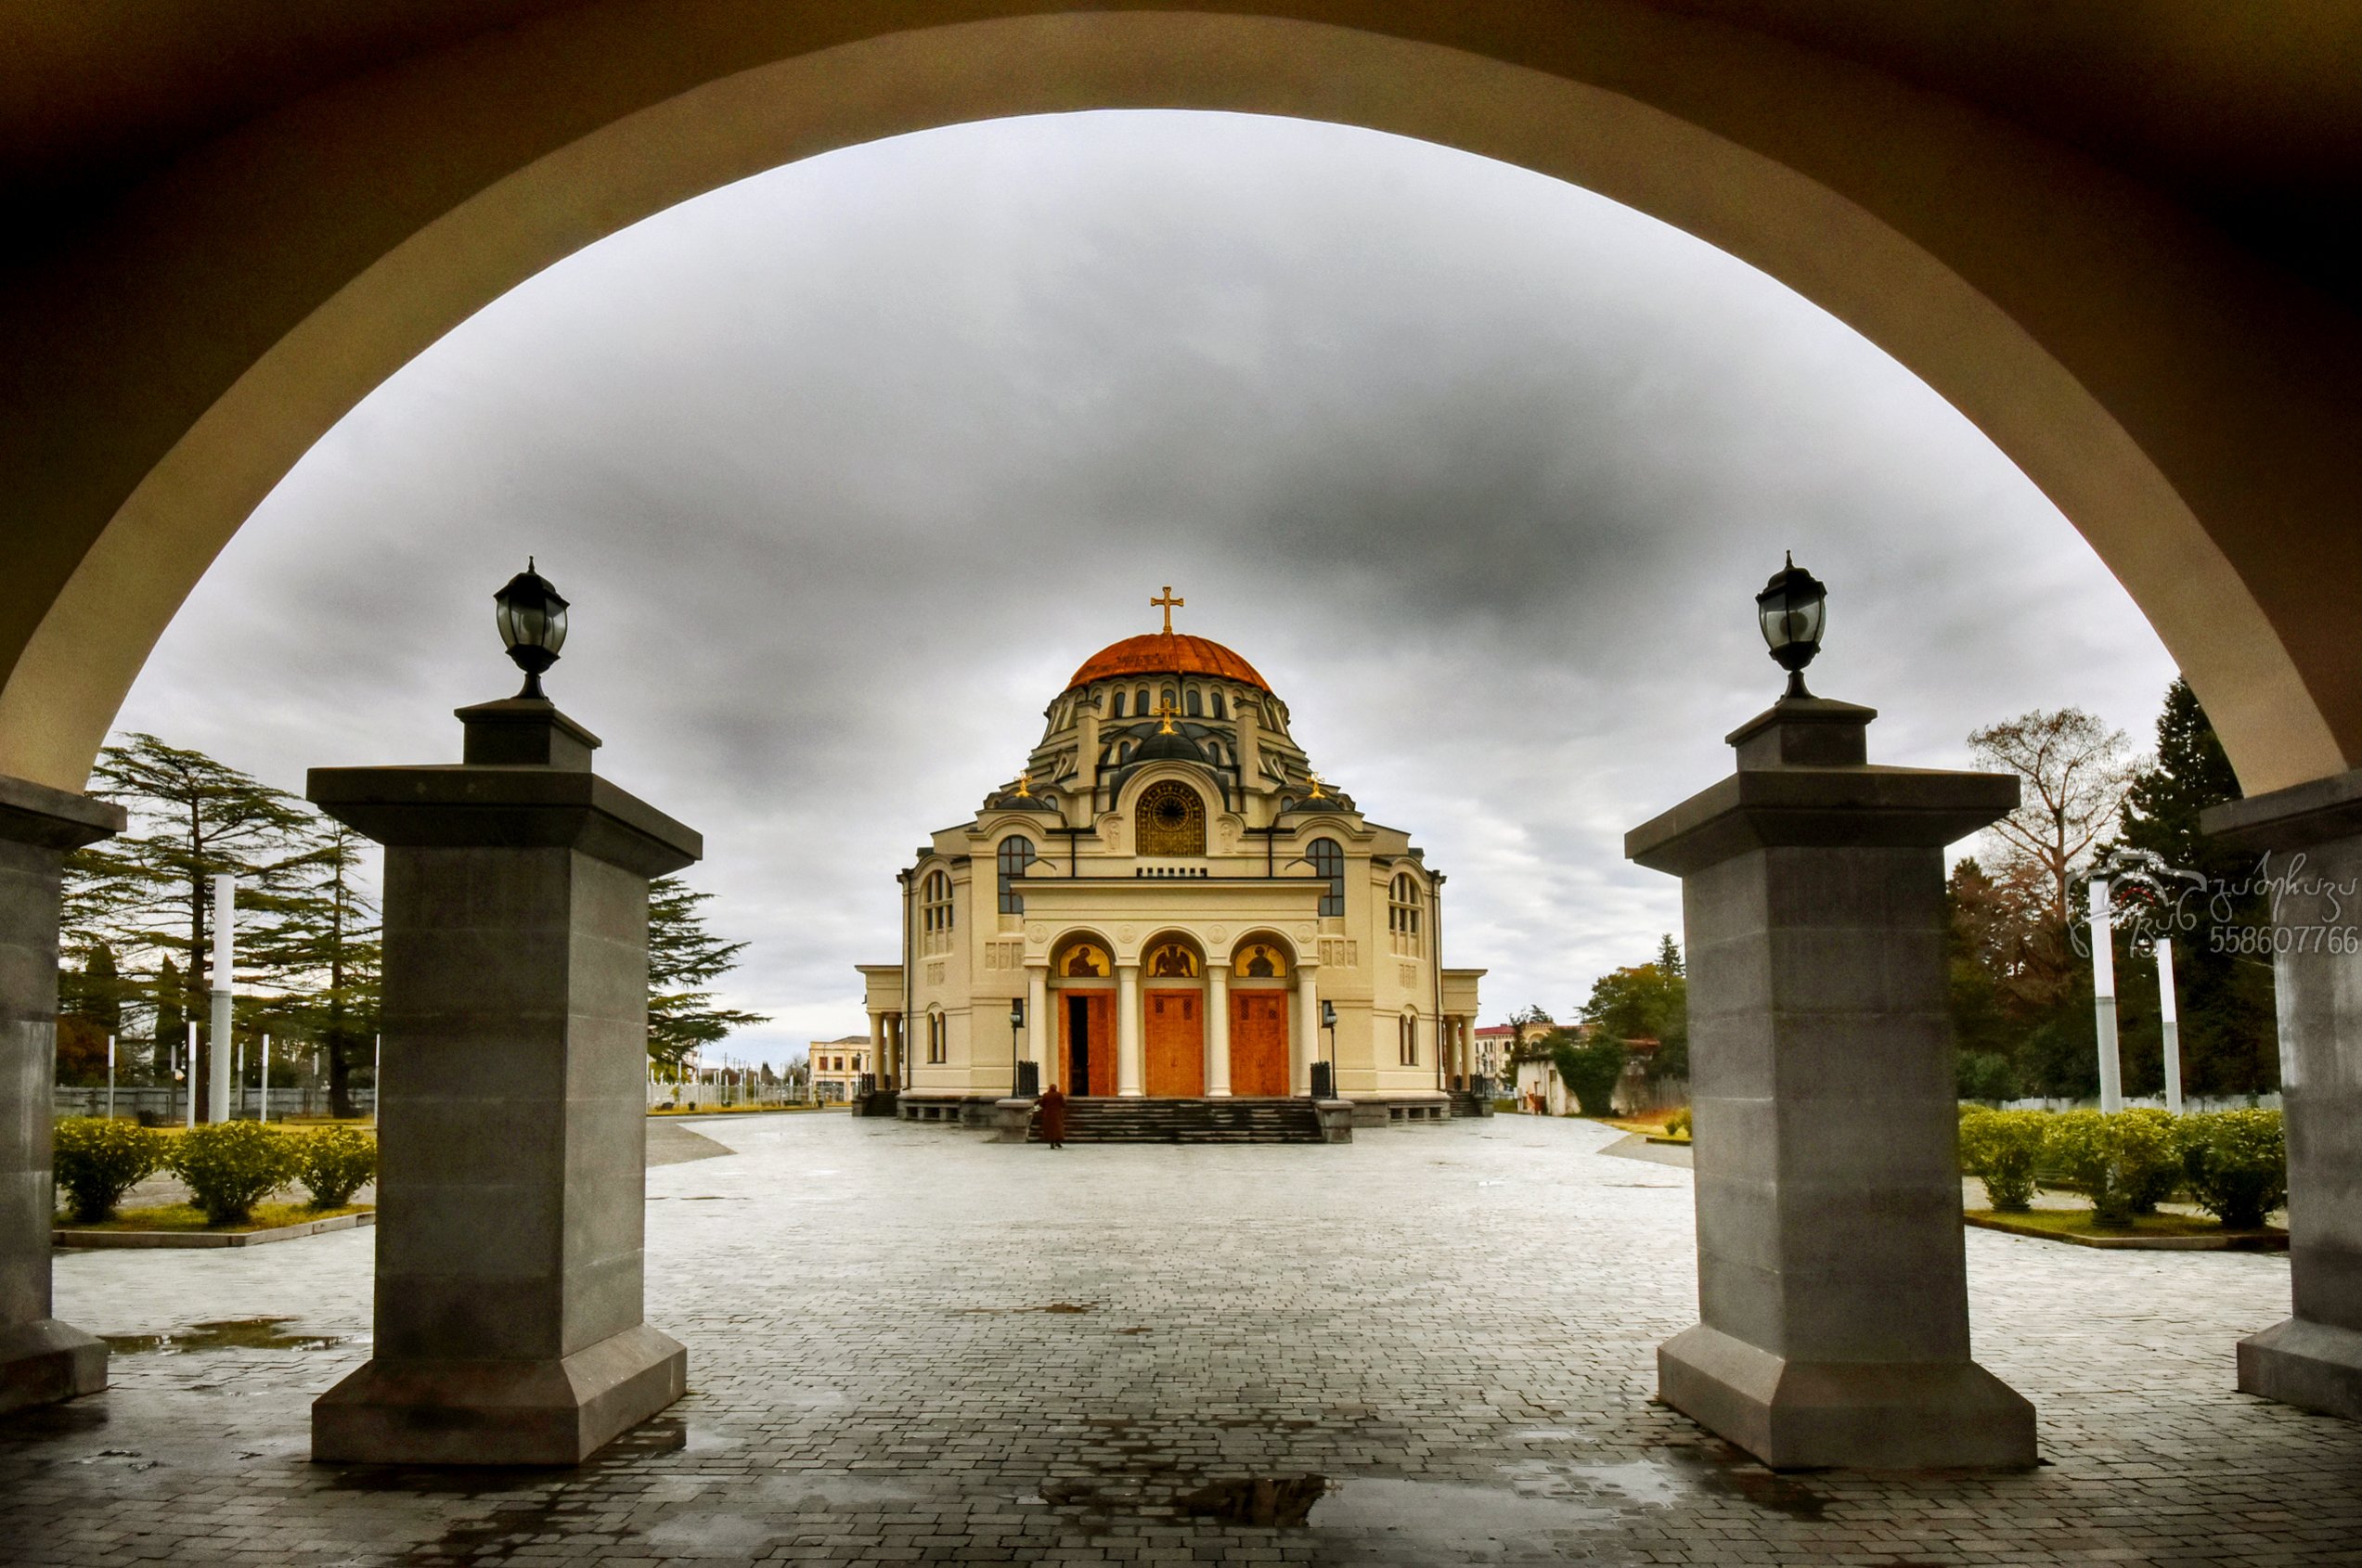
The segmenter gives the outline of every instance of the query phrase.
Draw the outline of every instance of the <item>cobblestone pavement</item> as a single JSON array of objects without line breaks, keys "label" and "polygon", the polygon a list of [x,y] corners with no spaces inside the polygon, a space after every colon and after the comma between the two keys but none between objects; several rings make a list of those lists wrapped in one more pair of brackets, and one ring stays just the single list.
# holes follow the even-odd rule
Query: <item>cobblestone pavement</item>
[{"label": "cobblestone pavement", "polygon": [[[691,1396],[580,1472],[435,1473],[309,1465],[306,1403],[366,1355],[371,1236],[351,1231],[254,1250],[74,1253],[58,1260],[59,1315],[109,1335],[153,1336],[203,1323],[283,1316],[291,1323],[206,1330],[118,1358],[110,1393],[0,1422],[0,1560],[14,1563],[865,1562],[1323,1562],[2362,1563],[2362,1428],[2257,1402],[2231,1390],[2233,1341],[2286,1314],[2286,1261],[2265,1255],[2102,1253],[1980,1231],[1967,1235],[1981,1356],[2040,1407],[2046,1466],[2002,1475],[1772,1475],[1649,1401],[1653,1344],[1691,1321],[1694,1286],[1688,1173],[1595,1152],[1617,1135],[1589,1125],[1514,1117],[1369,1132],[1351,1147],[1011,1149],[957,1131],[825,1116],[699,1125],[742,1152],[650,1173],[651,1317],[691,1346]],[[1301,1527],[1226,1521],[1221,1482],[1311,1474],[1329,1484]]]}]

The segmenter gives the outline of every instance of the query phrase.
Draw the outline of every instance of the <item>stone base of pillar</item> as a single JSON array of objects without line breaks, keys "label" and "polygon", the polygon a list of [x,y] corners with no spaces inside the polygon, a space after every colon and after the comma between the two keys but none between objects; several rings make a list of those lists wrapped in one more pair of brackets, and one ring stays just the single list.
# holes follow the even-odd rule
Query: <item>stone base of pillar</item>
[{"label": "stone base of pillar", "polygon": [[2244,1392],[2304,1409],[2362,1420],[2362,1332],[2293,1317],[2240,1342],[2237,1348],[2238,1387]]},{"label": "stone base of pillar", "polygon": [[456,1465],[569,1465],[580,1462],[624,1433],[679,1399],[686,1391],[686,1350],[670,1337],[642,1323],[558,1361],[369,1361],[313,1403],[313,1459],[319,1462]]},{"label": "stone base of pillar", "polygon": [[0,1413],[102,1391],[108,1384],[108,1346],[98,1339],[58,1319],[45,1317],[0,1327]]},{"label": "stone base of pillar", "polygon": [[2033,1467],[2037,1461],[2034,1407],[1975,1362],[1891,1364],[1802,1363],[1788,1360],[1701,1324],[1659,1346],[1659,1399],[1776,1469],[1840,1468],[1872,1470]]}]

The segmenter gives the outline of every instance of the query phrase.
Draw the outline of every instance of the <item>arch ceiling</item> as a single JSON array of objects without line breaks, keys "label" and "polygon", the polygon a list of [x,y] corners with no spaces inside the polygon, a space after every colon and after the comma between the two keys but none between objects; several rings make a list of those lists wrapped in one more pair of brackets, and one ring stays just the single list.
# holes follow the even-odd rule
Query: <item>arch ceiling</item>
[{"label": "arch ceiling", "polygon": [[785,161],[891,134],[1006,115],[1113,108],[1227,109],[1345,122],[1441,143],[1571,180],[1671,223],[1764,269],[1882,345],[1975,420],[2050,496],[2124,584],[2205,699],[2251,792],[2362,763],[2362,663],[2349,652],[2362,569],[2359,283],[2323,228],[2362,194],[2362,12],[2278,0],[2077,8],[2023,0],[1244,0],[1181,10],[1117,5],[1084,11],[1020,0],[859,0],[812,7],[754,0],[408,0],[326,9],[303,1],[103,0],[12,12],[0,96],[0,176],[35,244],[14,251],[0,315],[11,350],[1,429],[10,570],[0,585],[0,772],[75,789],[152,643],[221,546],[305,449],[377,383],[475,309],[550,263],[663,207]]}]

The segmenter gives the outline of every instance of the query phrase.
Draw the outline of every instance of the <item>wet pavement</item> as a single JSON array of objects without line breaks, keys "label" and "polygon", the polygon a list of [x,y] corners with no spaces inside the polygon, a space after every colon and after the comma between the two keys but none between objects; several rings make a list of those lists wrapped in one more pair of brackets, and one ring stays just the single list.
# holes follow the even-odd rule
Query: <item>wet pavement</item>
[{"label": "wet pavement", "polygon": [[2287,1312],[2284,1256],[2095,1252],[1981,1231],[1967,1236],[1980,1357],[2038,1404],[2046,1464],[2003,1475],[1772,1474],[1649,1400],[1654,1344],[1691,1321],[1695,1287],[1687,1171],[1600,1154],[1613,1129],[1519,1117],[1376,1130],[1344,1147],[1005,1147],[957,1130],[808,1115],[697,1125],[740,1152],[650,1172],[650,1317],[691,1347],[691,1396],[577,1472],[398,1472],[308,1463],[307,1402],[368,1355],[372,1234],[349,1230],[260,1250],[61,1254],[58,1314],[117,1343],[108,1394],[0,1420],[0,1562],[213,1564],[1280,1562],[1324,1562],[2362,1563],[2362,1427],[2273,1407],[2232,1391],[2232,1343]]}]

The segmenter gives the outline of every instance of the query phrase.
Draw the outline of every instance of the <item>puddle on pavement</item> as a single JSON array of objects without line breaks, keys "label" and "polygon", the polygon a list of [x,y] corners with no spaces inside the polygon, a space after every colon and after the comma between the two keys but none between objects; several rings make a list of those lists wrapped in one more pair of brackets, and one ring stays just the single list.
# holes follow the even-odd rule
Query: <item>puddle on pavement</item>
[{"label": "puddle on pavement", "polygon": [[155,1354],[184,1354],[229,1349],[298,1350],[312,1351],[329,1349],[344,1343],[344,1336],[289,1332],[279,1326],[300,1321],[289,1316],[201,1321],[157,1334],[101,1336],[115,1356]]},{"label": "puddle on pavement", "polygon": [[1173,1506],[1180,1515],[1257,1526],[1288,1528],[1301,1526],[1328,1489],[1327,1479],[1315,1473],[1284,1476],[1245,1478],[1218,1482],[1175,1497]]}]

